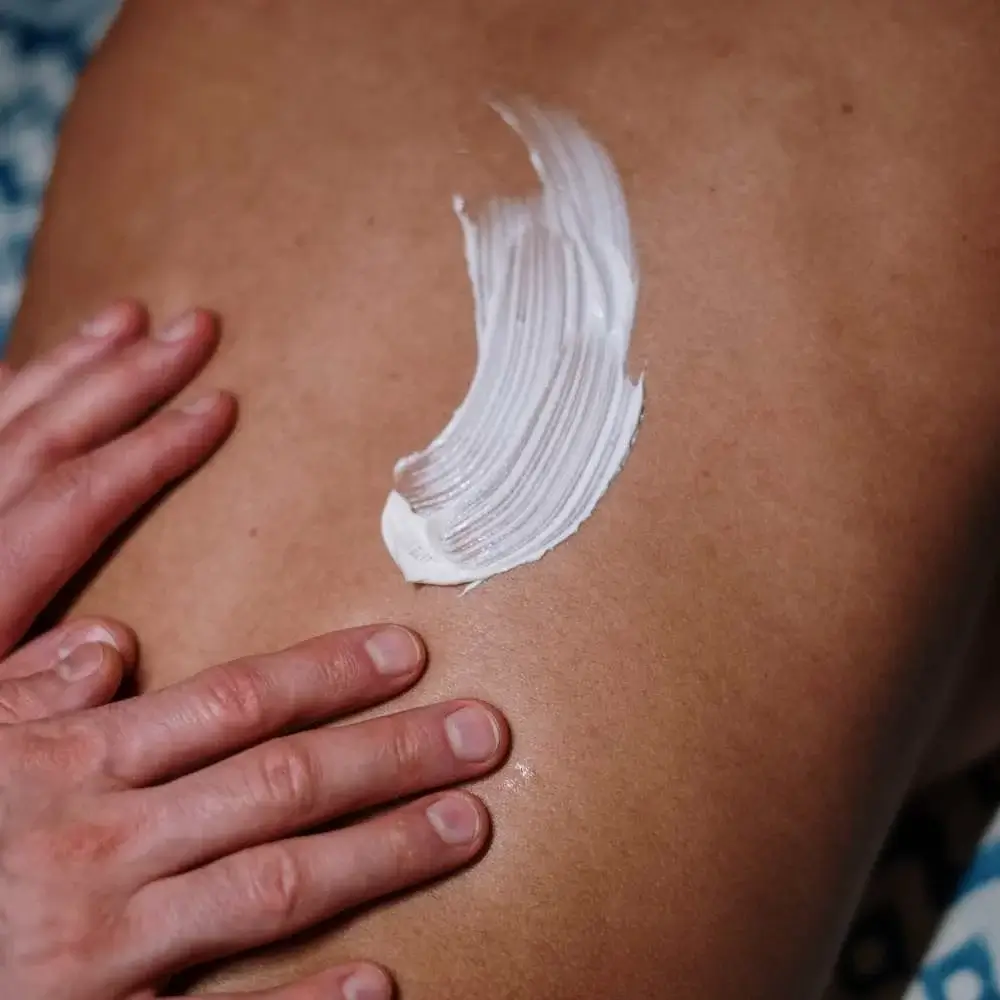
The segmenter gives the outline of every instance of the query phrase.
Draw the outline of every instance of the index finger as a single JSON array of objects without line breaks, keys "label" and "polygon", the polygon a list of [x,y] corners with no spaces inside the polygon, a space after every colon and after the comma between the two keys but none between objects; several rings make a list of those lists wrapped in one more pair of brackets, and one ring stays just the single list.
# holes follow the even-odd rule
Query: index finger
[{"label": "index finger", "polygon": [[78,335],[65,341],[43,355],[28,362],[23,369],[17,372],[0,361],[0,426],[7,424],[28,408],[49,395],[69,377],[116,350],[122,345],[142,333],[146,327],[147,315],[140,305],[130,301],[123,301],[114,304],[79,328]]},{"label": "index finger", "polygon": [[51,599],[91,557],[117,527],[170,484],[191,471],[217,449],[234,425],[236,412],[234,399],[217,393],[208,398],[208,407],[182,406],[165,409],[133,431],[87,455],[71,460],[44,477],[0,522],[0,655],[12,648]]},{"label": "index finger", "polygon": [[251,657],[211,668],[169,688],[97,710],[97,721],[109,739],[108,765],[113,781],[133,788],[158,782],[222,758],[290,728],[298,728],[381,702],[401,692],[417,679],[427,659],[422,641],[411,631],[397,625],[375,625],[348,629],[314,638],[274,654]]}]

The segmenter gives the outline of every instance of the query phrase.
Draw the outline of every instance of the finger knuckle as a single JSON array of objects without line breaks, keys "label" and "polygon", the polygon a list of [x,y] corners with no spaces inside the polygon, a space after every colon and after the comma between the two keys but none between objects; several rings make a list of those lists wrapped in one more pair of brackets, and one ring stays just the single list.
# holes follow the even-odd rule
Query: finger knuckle
[{"label": "finger knuckle", "polygon": [[268,683],[266,675],[260,670],[245,666],[229,665],[213,669],[204,676],[204,688],[197,693],[204,710],[216,721],[225,727],[240,730],[255,730],[266,723]]},{"label": "finger knuckle", "polygon": [[80,817],[55,827],[39,830],[36,848],[49,867],[60,870],[96,867],[110,868],[121,855],[131,838],[127,826],[109,819],[96,820]]},{"label": "finger knuckle", "polygon": [[259,850],[255,863],[248,873],[247,895],[252,907],[270,924],[282,926],[293,922],[302,909],[305,878],[301,866],[291,851],[284,844],[276,844]]},{"label": "finger knuckle", "polygon": [[24,416],[29,425],[24,434],[24,447],[26,455],[37,469],[54,467],[64,461],[75,452],[75,443],[70,429],[42,409]]},{"label": "finger knuckle", "polygon": [[4,431],[0,439],[4,447],[5,457],[19,466],[39,471],[43,468],[56,464],[71,452],[71,443],[66,430],[58,420],[54,420],[50,407],[43,403],[35,403],[22,412]]},{"label": "finger knuckle", "polygon": [[385,873],[395,883],[402,883],[416,871],[426,867],[427,857],[426,841],[418,833],[417,827],[410,816],[399,815],[388,823],[383,833],[383,850]]},{"label": "finger knuckle", "polygon": [[0,685],[0,723],[9,724],[36,719],[45,714],[45,706],[37,694],[26,685],[13,681]]},{"label": "finger knuckle", "polygon": [[73,783],[105,773],[109,758],[109,743],[106,733],[99,727],[78,719],[67,718],[30,724],[18,731],[18,760],[25,773],[63,779]]},{"label": "finger knuckle", "polygon": [[192,457],[192,450],[187,434],[192,430],[190,422],[183,419],[183,415],[173,410],[166,410],[157,414],[132,434],[129,444],[136,461],[141,461],[145,476],[151,484],[169,481],[178,473],[178,469],[190,464]]},{"label": "finger knuckle", "polygon": [[67,501],[82,509],[89,509],[91,499],[99,493],[100,470],[93,456],[85,456],[60,463],[40,484],[40,500],[50,502]]},{"label": "finger knuckle", "polygon": [[52,500],[67,502],[91,520],[109,507],[137,505],[151,493],[148,484],[156,480],[151,462],[144,456],[136,453],[132,443],[133,431],[102,449],[73,456],[57,465],[44,479],[45,491]]},{"label": "finger knuckle", "polygon": [[307,814],[314,808],[318,783],[314,758],[301,743],[290,740],[281,740],[265,748],[260,755],[258,782],[259,788],[254,791],[259,799],[284,810]]},{"label": "finger knuckle", "polygon": [[339,640],[332,649],[325,649],[323,653],[317,657],[316,668],[323,683],[329,685],[331,689],[354,690],[366,685],[369,675],[369,671],[358,652]]},{"label": "finger knuckle", "polygon": [[36,821],[18,830],[3,846],[3,869],[18,882],[25,875],[36,884],[40,878],[48,881],[83,878],[95,886],[103,885],[101,874],[111,874],[125,855],[132,851],[136,841],[136,826],[127,815],[102,807],[92,799],[82,800],[67,791],[59,804],[46,806],[34,817]]},{"label": "finger knuckle", "polygon": [[390,765],[393,772],[399,779],[406,781],[419,779],[425,768],[428,744],[427,736],[423,728],[407,720],[395,719],[390,722],[389,737],[384,744],[384,752],[390,759]]}]

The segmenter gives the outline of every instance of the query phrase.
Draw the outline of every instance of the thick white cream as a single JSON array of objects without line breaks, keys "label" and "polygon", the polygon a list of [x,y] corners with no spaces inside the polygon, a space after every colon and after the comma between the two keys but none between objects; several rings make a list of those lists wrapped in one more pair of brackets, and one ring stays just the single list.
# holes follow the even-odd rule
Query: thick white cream
[{"label": "thick white cream", "polygon": [[408,581],[444,585],[476,582],[536,560],[575,532],[596,506],[628,455],[642,412],[643,384],[627,377],[627,356],[639,286],[622,183],[605,151],[568,115],[524,105],[494,107],[525,142],[541,184],[541,193],[526,199],[493,199],[476,218],[470,218],[460,197],[454,203],[464,234],[467,264],[474,294],[478,361],[468,393],[445,428],[426,449],[399,460],[394,469],[394,486],[382,514],[382,535],[389,552]]}]

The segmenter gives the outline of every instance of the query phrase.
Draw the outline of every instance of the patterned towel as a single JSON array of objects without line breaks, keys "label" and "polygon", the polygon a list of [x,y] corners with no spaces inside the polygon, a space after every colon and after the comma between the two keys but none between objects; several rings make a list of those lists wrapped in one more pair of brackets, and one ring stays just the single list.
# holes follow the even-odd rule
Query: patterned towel
[{"label": "patterned towel", "polygon": [[76,76],[117,12],[119,0],[0,0],[0,353],[19,302],[26,259],[38,221],[40,201],[50,173],[60,118],[73,92]]},{"label": "patterned towel", "polygon": [[[909,808],[898,823],[843,952],[828,1000],[859,997],[877,1000],[947,1000],[1000,1000],[996,968],[1000,947],[1000,818],[994,819],[963,878],[969,847],[1000,800],[1000,767],[981,769]],[[20,299],[26,259],[38,221],[40,201],[51,170],[61,116],[71,96],[77,74],[117,12],[120,0],[0,0],[0,353]],[[921,968],[914,974],[915,965],[940,911],[946,911]]]},{"label": "patterned towel", "polygon": [[996,957],[1000,952],[1000,814],[991,824],[927,955],[917,980],[906,994],[906,1000],[999,1000]]}]

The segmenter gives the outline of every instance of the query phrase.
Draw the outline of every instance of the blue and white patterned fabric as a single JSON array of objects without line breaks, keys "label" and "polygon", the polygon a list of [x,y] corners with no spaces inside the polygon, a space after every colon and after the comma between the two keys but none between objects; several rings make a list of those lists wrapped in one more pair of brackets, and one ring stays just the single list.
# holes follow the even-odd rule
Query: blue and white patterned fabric
[{"label": "blue and white patterned fabric", "polygon": [[990,826],[926,957],[917,978],[906,995],[905,1000],[1000,1000],[1000,979],[997,974],[1000,951],[1000,815]]},{"label": "blue and white patterned fabric", "polygon": [[[73,90],[76,76],[117,12],[120,0],[0,0],[0,353],[20,298],[26,258],[38,220],[40,201],[51,170],[60,119]],[[904,1000],[1000,1000],[997,959],[1000,954],[1000,818],[992,824],[923,964]],[[899,943],[901,920],[898,911],[867,921],[863,910],[844,955],[850,958],[852,942],[859,945],[857,953],[880,956],[907,952]],[[899,996],[899,988],[885,989],[887,973],[873,973],[870,961],[853,964],[847,987],[842,981],[837,995],[885,1000]],[[934,845],[929,854],[937,855],[941,838],[924,823],[921,835],[908,841]],[[926,856],[924,875],[935,865]],[[842,955],[841,971],[847,966]]]},{"label": "blue and white patterned fabric", "polygon": [[40,201],[51,170],[60,119],[72,93],[77,75],[118,10],[119,0],[0,0],[0,354],[20,299],[26,257],[38,221]]}]

